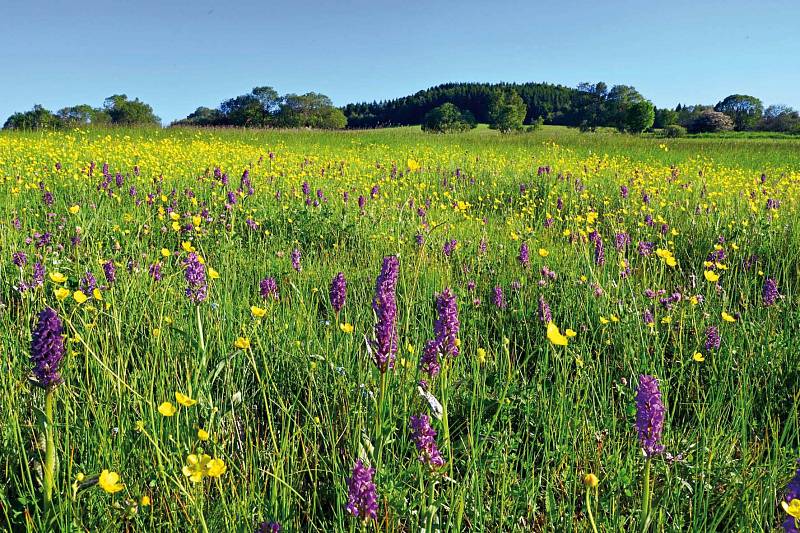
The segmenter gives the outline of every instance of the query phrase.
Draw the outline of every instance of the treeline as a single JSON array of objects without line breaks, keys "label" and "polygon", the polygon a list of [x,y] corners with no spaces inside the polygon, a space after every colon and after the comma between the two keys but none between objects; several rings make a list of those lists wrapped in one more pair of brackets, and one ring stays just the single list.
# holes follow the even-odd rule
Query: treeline
[{"label": "treeline", "polygon": [[787,105],[771,105],[765,108],[761,100],[749,95],[733,94],[713,106],[700,104],[696,105],[684,105],[680,104],[673,109],[656,109],[654,128],[664,128],[670,125],[679,125],[691,133],[715,132],[732,130],[739,131],[764,131],[800,134],[800,113]]},{"label": "treeline", "polygon": [[250,93],[226,100],[220,104],[218,108],[199,107],[191,114],[183,119],[172,123],[178,126],[226,126],[249,127],[312,128],[321,129],[343,129],[347,124],[347,120],[341,109],[334,106],[330,98],[322,94],[311,92],[302,95],[288,94],[281,96],[271,87],[255,87]]},{"label": "treeline", "polygon": [[760,99],[747,95],[731,95],[714,105],[679,105],[674,108],[652,108],[653,116],[650,122],[647,106],[652,104],[632,86],[622,85],[609,86],[603,82],[580,84],[574,88],[544,83],[450,83],[436,86],[405,97],[379,102],[348,104],[343,109],[349,127],[365,128],[421,124],[425,125],[435,116],[441,115],[441,105],[452,104],[457,108],[446,110],[453,116],[456,112],[465,113],[479,122],[493,124],[492,106],[505,95],[511,93],[518,94],[525,106],[523,124],[534,125],[538,123],[570,126],[592,131],[600,127],[610,127],[632,132],[670,127],[679,135],[682,130],[694,133],[729,130],[746,131],[750,130],[800,133],[800,116],[796,110],[784,105],[772,105],[765,108]]},{"label": "treeline", "polygon": [[378,102],[347,104],[343,109],[350,128],[367,128],[422,124],[428,112],[446,103],[451,103],[463,112],[469,112],[479,123],[491,123],[491,108],[493,103],[505,94],[514,92],[521,97],[526,106],[525,124],[533,124],[540,117],[551,124],[578,125],[582,118],[576,111],[581,108],[585,96],[576,89],[563,86],[543,83],[500,83],[496,84],[484,83],[447,83],[430,88],[402,98]]},{"label": "treeline", "polygon": [[160,125],[160,119],[154,113],[152,107],[136,98],[132,100],[123,94],[108,97],[101,107],[95,108],[89,105],[83,104],[63,108],[54,113],[39,105],[35,105],[30,111],[13,113],[4,124],[3,129],[31,130],[72,128],[86,126],[103,126],[116,125],[123,126]]},{"label": "treeline", "polygon": [[[249,93],[225,100],[217,108],[199,107],[187,117],[171,124],[178,126],[220,126],[336,129],[422,125],[424,130],[434,132],[464,131],[480,123],[487,123],[503,132],[521,130],[525,124],[534,129],[542,124],[565,125],[591,132],[602,126],[634,133],[658,129],[669,135],[723,131],[728,130],[800,133],[800,113],[786,105],[765,105],[757,98],[749,95],[733,94],[714,105],[679,105],[674,108],[657,108],[632,86],[622,85],[609,86],[603,82],[579,84],[576,88],[543,83],[450,83],[436,86],[405,97],[378,102],[349,104],[341,108],[335,107],[329,97],[315,92],[279,95],[271,86],[256,87]],[[161,124],[150,105],[122,94],[108,97],[101,107],[78,105],[61,109],[54,113],[37,104],[31,111],[15,113],[5,121],[4,129],[47,129],[115,125],[132,126]]]}]

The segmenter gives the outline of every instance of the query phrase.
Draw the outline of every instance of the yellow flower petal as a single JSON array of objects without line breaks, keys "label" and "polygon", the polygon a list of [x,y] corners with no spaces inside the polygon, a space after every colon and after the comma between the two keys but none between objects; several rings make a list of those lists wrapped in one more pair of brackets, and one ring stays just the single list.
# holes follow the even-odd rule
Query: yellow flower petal
[{"label": "yellow flower petal", "polygon": [[162,402],[158,407],[158,412],[166,417],[170,417],[174,415],[177,411],[177,410],[171,402]]},{"label": "yellow flower petal", "polygon": [[562,346],[567,346],[569,340],[565,336],[561,334],[557,326],[553,322],[549,322],[547,326],[547,337],[550,342],[555,345]]},{"label": "yellow flower petal", "polygon": [[191,398],[185,395],[180,392],[175,392],[175,397],[177,402],[181,405],[186,407],[190,407],[196,404],[197,400]]},{"label": "yellow flower petal", "polygon": [[110,494],[113,494],[122,490],[125,486],[119,483],[120,478],[119,475],[115,472],[107,470],[103,470],[98,478],[98,485],[105,491]]}]

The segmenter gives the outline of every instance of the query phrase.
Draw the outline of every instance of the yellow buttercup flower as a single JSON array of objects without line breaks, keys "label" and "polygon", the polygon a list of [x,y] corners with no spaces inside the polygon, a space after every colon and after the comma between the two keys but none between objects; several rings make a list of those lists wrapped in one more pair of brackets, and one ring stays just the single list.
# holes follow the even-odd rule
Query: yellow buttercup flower
[{"label": "yellow buttercup flower", "polygon": [[547,326],[547,337],[550,342],[555,345],[560,346],[567,346],[568,342],[567,337],[561,334],[557,326],[553,322],[549,322]]},{"label": "yellow buttercup flower", "polygon": [[221,459],[217,458],[213,458],[208,462],[206,467],[207,471],[207,475],[210,477],[219,477],[224,474],[227,469],[225,462]]},{"label": "yellow buttercup flower", "polygon": [[478,348],[477,353],[477,359],[479,364],[484,364],[486,360],[486,350],[482,348]]},{"label": "yellow buttercup flower", "polygon": [[85,293],[81,292],[83,291],[78,290],[73,293],[73,297],[75,301],[79,304],[85,303],[88,299],[88,298]]},{"label": "yellow buttercup flower", "polygon": [[149,496],[147,495],[143,495],[140,499],[140,504],[142,507],[146,507],[151,505],[151,500]]},{"label": "yellow buttercup flower", "polygon": [[701,362],[705,361],[705,359],[702,353],[698,352],[695,352],[693,356],[693,360],[696,362]]},{"label": "yellow buttercup flower", "polygon": [[208,270],[210,280],[211,279],[219,279],[220,275],[214,268],[209,267]]},{"label": "yellow buttercup flower", "polygon": [[94,290],[93,288],[92,294],[95,299],[98,300],[102,301],[103,299],[100,289],[96,288]]},{"label": "yellow buttercup flower", "polygon": [[158,406],[158,412],[166,417],[170,417],[174,415],[177,411],[177,410],[171,402],[165,401]]},{"label": "yellow buttercup flower", "polygon": [[175,394],[176,401],[181,405],[186,407],[190,407],[196,404],[197,400],[193,399],[188,396],[176,391]]},{"label": "yellow buttercup flower", "polygon": [[246,350],[246,349],[250,348],[250,342],[248,338],[242,337],[238,337],[234,343],[235,347],[242,350]]},{"label": "yellow buttercup flower", "polygon": [[182,468],[182,473],[193,482],[196,483],[201,482],[206,473],[208,464],[211,460],[211,458],[208,454],[203,454],[199,456],[195,454],[190,454],[187,458],[186,463]]},{"label": "yellow buttercup flower", "polygon": [[584,483],[587,487],[596,488],[599,484],[599,479],[596,475],[592,473],[589,473],[584,476]]},{"label": "yellow buttercup flower", "polygon": [[123,484],[119,483],[120,478],[117,472],[107,470],[103,470],[98,478],[98,485],[105,491],[110,494],[113,494],[120,491],[124,488]]},{"label": "yellow buttercup flower", "polygon": [[49,274],[49,279],[55,283],[63,283],[67,281],[67,277],[63,274],[59,272],[53,272]]},{"label": "yellow buttercup flower", "polygon": [[543,258],[548,256],[549,255],[549,251],[547,249],[543,248],[539,248],[538,251],[538,255]]},{"label": "yellow buttercup flower", "polygon": [[577,336],[577,334],[574,330],[570,329],[566,329],[565,333],[568,338],[573,338]]},{"label": "yellow buttercup flower", "polygon": [[166,249],[167,248],[162,248],[160,252],[163,258],[164,257],[169,257],[171,254],[170,250]]},{"label": "yellow buttercup flower", "polygon": [[781,505],[785,512],[791,516],[796,519],[800,519],[800,500],[796,499],[793,499],[788,503],[782,500]]},{"label": "yellow buttercup flower", "polygon": [[207,441],[210,437],[209,433],[205,430],[201,428],[199,428],[197,432],[197,436],[199,440],[203,441]]},{"label": "yellow buttercup flower", "polygon": [[709,270],[705,270],[707,271],[704,271],[704,276],[706,280],[713,283],[718,281],[720,276],[713,271]]},{"label": "yellow buttercup flower", "polygon": [[343,333],[347,334],[351,334],[354,330],[354,326],[352,324],[348,323],[340,323],[339,327]]},{"label": "yellow buttercup flower", "polygon": [[256,306],[252,306],[250,307],[251,313],[255,318],[263,318],[266,314],[267,310],[265,308],[261,308]]},{"label": "yellow buttercup flower", "polygon": [[75,215],[73,214],[77,214],[80,210],[80,206],[78,205],[73,205],[68,208],[69,213]]},{"label": "yellow buttercup flower", "polygon": [[722,319],[727,322],[736,322],[736,318],[724,311],[721,314]]},{"label": "yellow buttercup flower", "polygon": [[62,301],[66,299],[70,294],[69,290],[63,287],[59,287],[53,291],[58,301]]}]

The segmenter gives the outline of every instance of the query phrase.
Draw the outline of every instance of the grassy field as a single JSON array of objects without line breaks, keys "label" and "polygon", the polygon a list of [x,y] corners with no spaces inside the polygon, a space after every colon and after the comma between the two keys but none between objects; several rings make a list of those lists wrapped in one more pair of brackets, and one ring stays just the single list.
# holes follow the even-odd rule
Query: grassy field
[{"label": "grassy field", "polygon": [[[124,130],[0,134],[0,531],[253,531],[280,523],[285,531],[763,531],[777,530],[788,516],[781,506],[800,455],[798,333],[800,141],[787,139],[647,138],[546,127],[534,133],[507,136],[482,128],[463,135],[433,136],[412,128],[355,132],[195,130]],[[345,300],[340,282],[330,289],[337,272],[346,279]]]}]

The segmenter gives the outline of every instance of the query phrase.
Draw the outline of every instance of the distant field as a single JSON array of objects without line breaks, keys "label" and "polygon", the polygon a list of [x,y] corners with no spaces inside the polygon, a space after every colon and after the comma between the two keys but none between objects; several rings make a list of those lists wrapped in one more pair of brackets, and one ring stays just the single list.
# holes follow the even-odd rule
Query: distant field
[{"label": "distant field", "polygon": [[502,135],[483,126],[460,135],[428,135],[413,127],[367,131],[115,130],[0,134],[0,531],[251,531],[274,520],[287,531],[593,531],[755,531],[773,531],[788,517],[780,505],[799,458],[798,379],[800,252],[800,139],[700,138],[661,139],[545,126],[532,134]]}]

